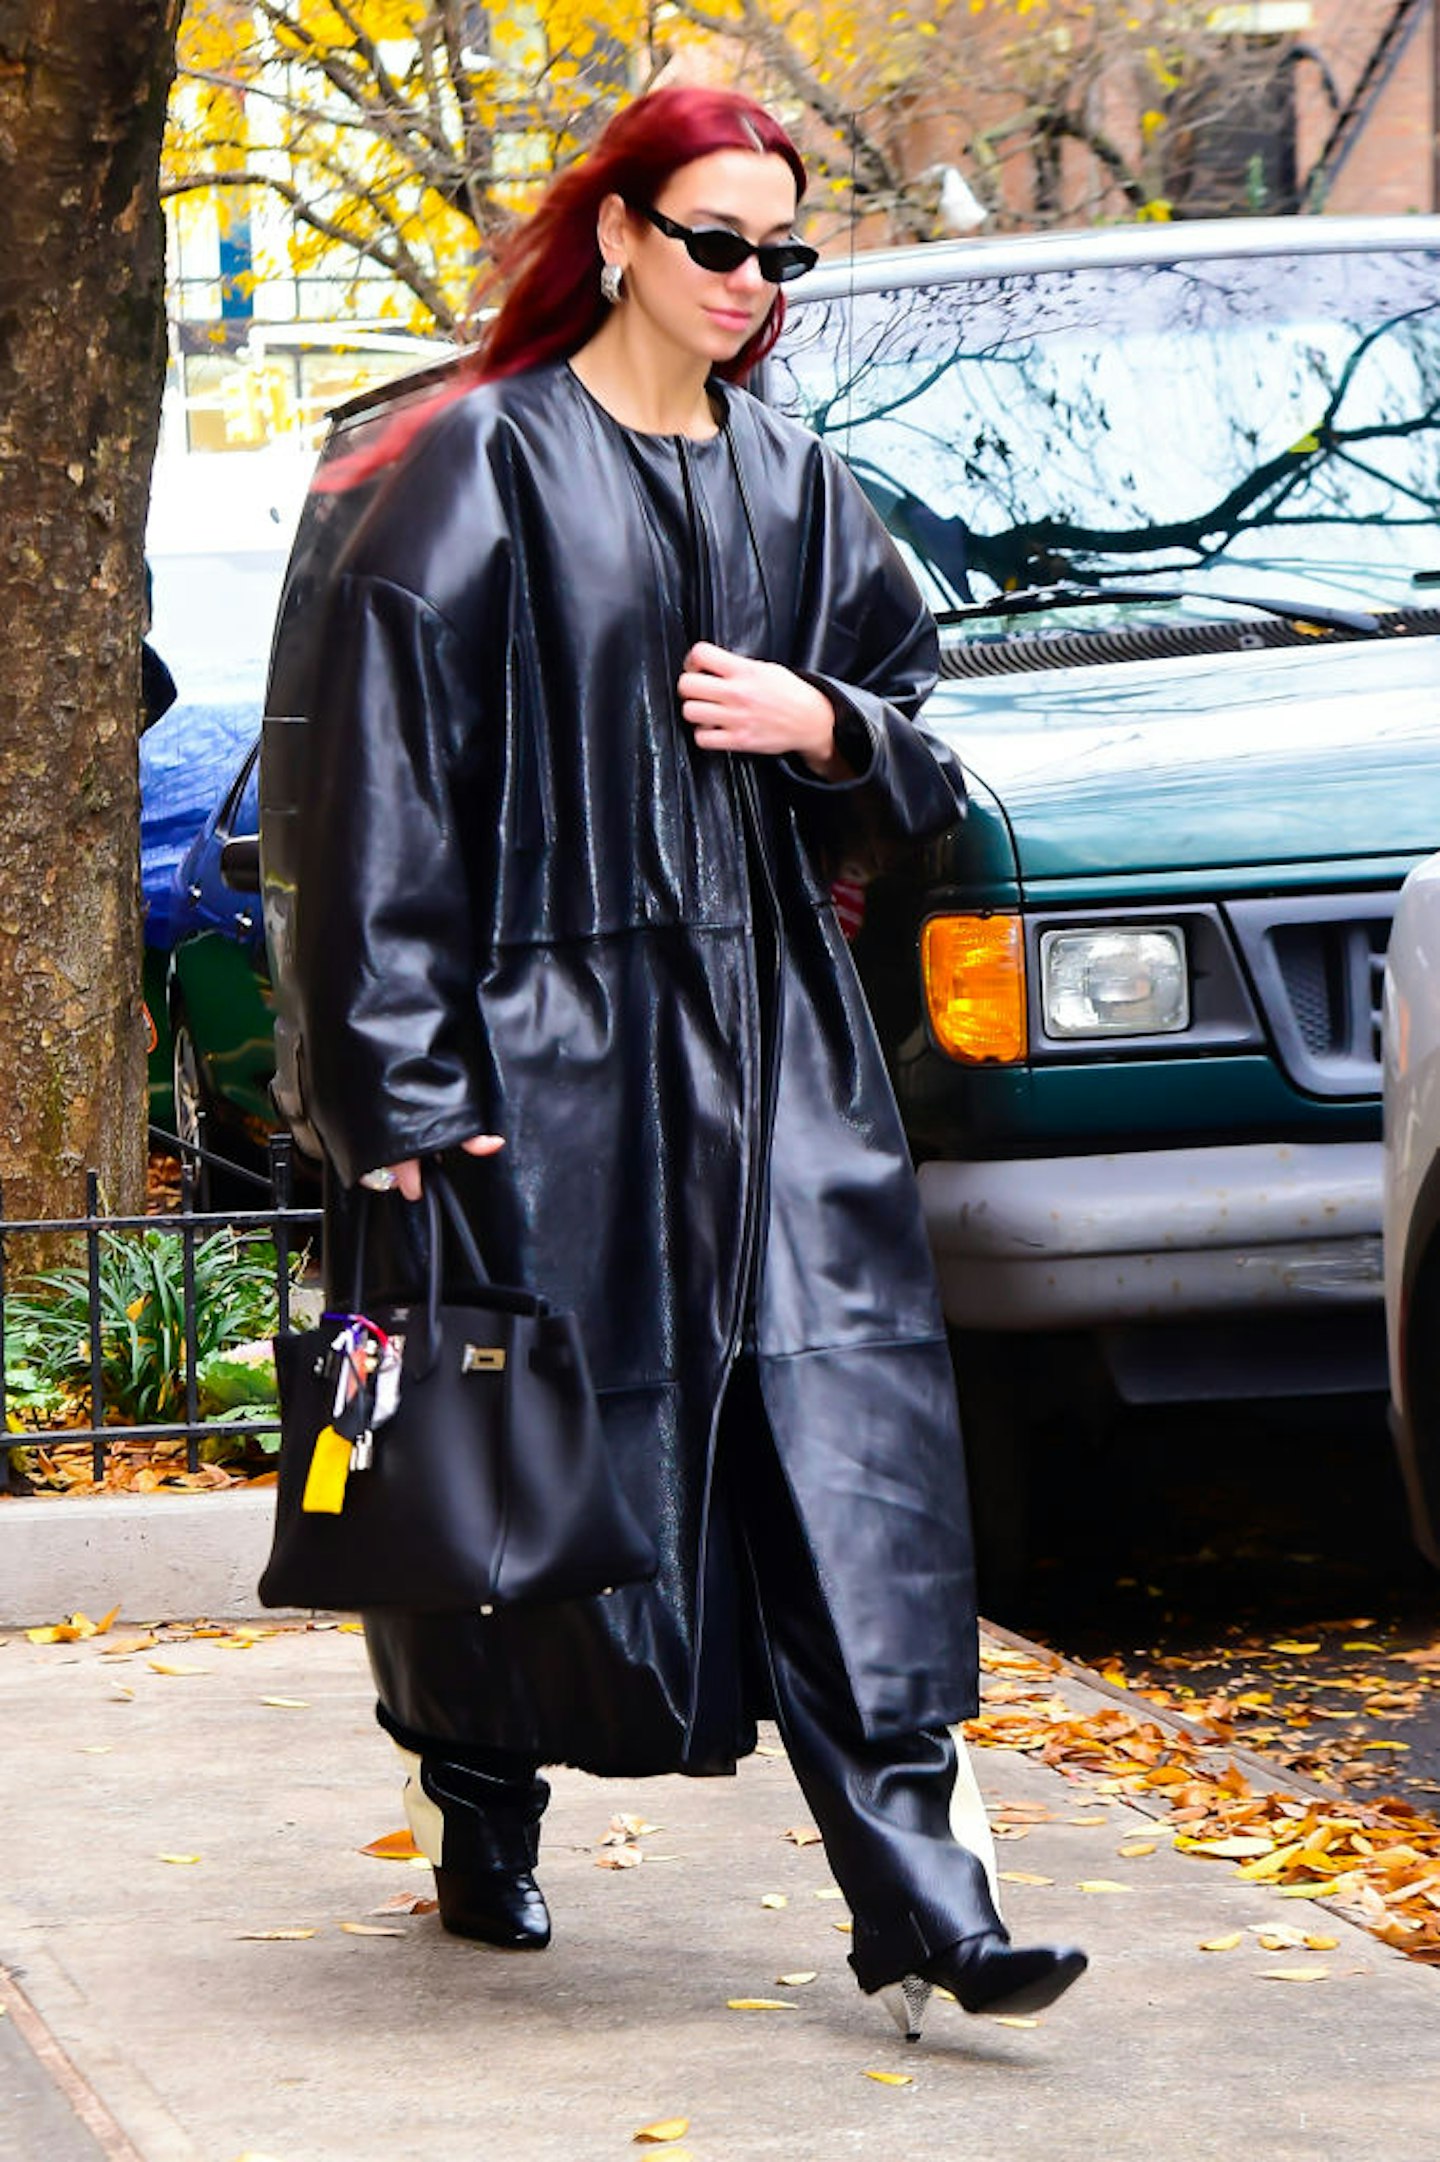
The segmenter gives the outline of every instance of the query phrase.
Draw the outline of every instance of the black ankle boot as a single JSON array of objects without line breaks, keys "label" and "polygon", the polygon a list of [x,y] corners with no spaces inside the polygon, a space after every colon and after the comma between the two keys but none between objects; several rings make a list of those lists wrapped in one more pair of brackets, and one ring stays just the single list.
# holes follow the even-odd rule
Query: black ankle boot
[{"label": "black ankle boot", "polygon": [[549,1798],[548,1784],[540,1778],[502,1779],[460,1764],[425,1758],[420,1764],[421,1789],[440,1811],[443,1822],[442,1859],[433,1867],[441,1922],[448,1932],[510,1950],[541,1950],[550,1942],[551,1919],[533,1872],[538,1856],[540,1820]]},{"label": "black ankle boot", "polygon": [[967,2012],[1015,2015],[1039,2012],[1055,2002],[1087,1970],[1087,1954],[1075,1947],[1013,1946],[1002,1930],[982,1932],[957,1941],[913,1972],[878,1992],[907,2040],[918,2040],[933,1988],[947,1989]]},{"label": "black ankle boot", "polygon": [[541,1950],[551,1942],[551,1924],[547,1906],[534,1875],[528,1871],[491,1870],[467,1873],[436,1866],[434,1878],[441,1922],[447,1932],[509,1950]]}]

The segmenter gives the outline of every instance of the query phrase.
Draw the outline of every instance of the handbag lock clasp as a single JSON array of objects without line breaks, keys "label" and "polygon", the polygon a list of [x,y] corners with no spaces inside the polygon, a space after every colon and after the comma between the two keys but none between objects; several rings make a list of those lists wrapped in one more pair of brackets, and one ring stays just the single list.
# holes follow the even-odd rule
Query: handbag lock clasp
[{"label": "handbag lock clasp", "polygon": [[462,1373],[502,1371],[506,1364],[506,1351],[504,1347],[489,1347],[466,1343],[464,1347],[461,1365]]}]

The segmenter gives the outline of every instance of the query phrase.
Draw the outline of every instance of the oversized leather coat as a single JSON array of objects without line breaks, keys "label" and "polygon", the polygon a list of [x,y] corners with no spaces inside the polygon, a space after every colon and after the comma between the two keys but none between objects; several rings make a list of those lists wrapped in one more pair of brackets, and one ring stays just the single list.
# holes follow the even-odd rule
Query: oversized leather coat
[{"label": "oversized leather coat", "polygon": [[[450,1158],[498,1279],[528,1284],[578,1312],[617,1468],[662,1554],[658,1580],[592,1600],[471,1617],[368,1616],[382,1720],[409,1736],[503,1748],[608,1774],[729,1769],[755,1733],[735,1600],[707,1524],[718,1408],[743,1336],[753,1350],[774,1440],[834,1623],[862,1728],[872,1737],[955,1721],[975,1709],[975,1620],[965,1483],[946,1342],[903,1131],[827,881],[845,857],[937,832],[961,815],[959,773],[912,723],[934,679],[934,627],[884,530],[839,460],[806,430],[723,385],[733,516],[693,515],[691,561],[656,512],[643,467],[670,458],[687,504],[698,450],[681,439],[634,438],[591,399],[567,366],[551,366],[468,392],[424,431],[366,509],[332,574],[312,714],[311,788],[299,846],[294,963],[313,1117],[343,1188],[366,1169],[498,1131],[508,1145],[496,1159]],[[679,712],[675,676],[694,633],[787,666],[827,690],[853,779],[823,783],[797,760],[698,751]]]}]

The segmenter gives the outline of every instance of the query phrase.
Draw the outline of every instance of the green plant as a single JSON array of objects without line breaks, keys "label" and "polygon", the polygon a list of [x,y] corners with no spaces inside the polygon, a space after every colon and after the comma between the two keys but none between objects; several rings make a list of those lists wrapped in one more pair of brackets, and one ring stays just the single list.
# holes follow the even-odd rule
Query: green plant
[{"label": "green plant", "polygon": [[71,1402],[67,1390],[46,1371],[42,1352],[26,1332],[7,1328],[5,1381],[7,1422],[11,1432],[62,1420]]},{"label": "green plant", "polygon": [[229,1462],[258,1450],[263,1456],[279,1453],[279,1431],[244,1436],[224,1434],[226,1424],[275,1418],[278,1405],[278,1387],[271,1341],[266,1338],[221,1348],[201,1361],[197,1370],[199,1408],[202,1416],[215,1421],[215,1431],[201,1443],[201,1459],[211,1462]]},{"label": "green plant", "polygon": [[[132,1424],[158,1423],[183,1416],[185,1389],[184,1265],[182,1237],[170,1232],[148,1231],[139,1234],[101,1233],[99,1327],[105,1403]],[[54,1392],[84,1390],[90,1375],[89,1288],[84,1268],[61,1267],[36,1274],[6,1301],[7,1376]],[[220,1230],[195,1245],[195,1319],[199,1363],[226,1348],[270,1335],[277,1325],[276,1258],[271,1243]]]}]

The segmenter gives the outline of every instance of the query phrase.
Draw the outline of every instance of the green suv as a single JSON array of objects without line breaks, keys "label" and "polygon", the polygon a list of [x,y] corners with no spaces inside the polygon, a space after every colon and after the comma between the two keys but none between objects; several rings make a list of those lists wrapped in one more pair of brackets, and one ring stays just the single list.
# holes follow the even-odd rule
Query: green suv
[{"label": "green suv", "polygon": [[[993,1562],[1023,1551],[1027,1502],[1114,1406],[1382,1390],[1379,1009],[1388,928],[1402,877],[1440,842],[1440,221],[1313,218],[1122,229],[866,255],[806,279],[764,389],[846,457],[899,542],[941,622],[944,676],[924,719],[963,759],[972,799],[964,826],[868,894],[856,948],[915,1153],[957,1361],[985,1544]],[[1032,1477],[1031,1450],[1048,1431],[1066,1446]]]}]

